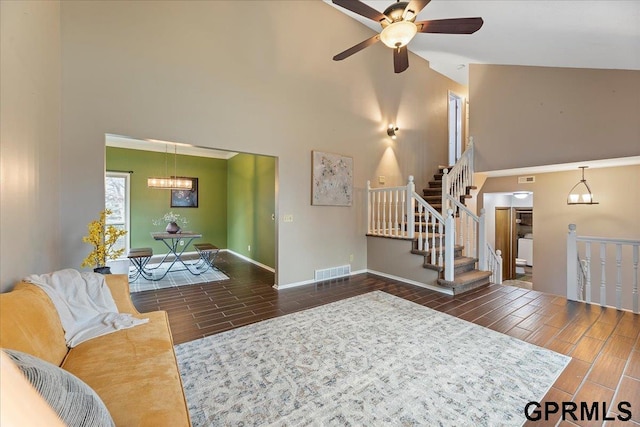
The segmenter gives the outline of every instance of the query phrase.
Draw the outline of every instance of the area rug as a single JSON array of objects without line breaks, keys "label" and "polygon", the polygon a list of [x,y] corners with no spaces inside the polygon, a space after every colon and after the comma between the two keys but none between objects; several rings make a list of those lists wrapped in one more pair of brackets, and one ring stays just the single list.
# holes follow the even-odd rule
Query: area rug
[{"label": "area rug", "polygon": [[382,292],[377,291],[304,311],[268,320],[180,345],[175,347],[193,426],[272,425],[368,425],[518,426],[525,422],[524,409],[528,401],[540,401],[569,362],[570,358]]},{"label": "area rug", "polygon": [[[194,275],[184,269],[184,267],[177,264],[173,266],[174,271],[170,271],[163,279],[156,281],[148,280],[140,276],[135,280],[130,282],[130,292],[132,293],[150,290],[154,290],[179,286],[190,285],[208,282],[214,282],[218,281],[229,280],[229,277],[219,270],[214,270],[210,269],[197,275]],[[166,262],[160,265],[156,264],[148,264],[147,268],[153,272],[153,277],[157,278],[162,276],[171,263]],[[192,267],[192,271],[202,271],[196,269]]]}]

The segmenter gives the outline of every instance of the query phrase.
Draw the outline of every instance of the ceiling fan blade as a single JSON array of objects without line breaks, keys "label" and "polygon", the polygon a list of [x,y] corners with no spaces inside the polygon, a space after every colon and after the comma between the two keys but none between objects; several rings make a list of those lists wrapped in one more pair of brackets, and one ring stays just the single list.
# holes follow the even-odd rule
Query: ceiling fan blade
[{"label": "ceiling fan blade", "polygon": [[394,69],[395,73],[400,73],[404,71],[408,68],[409,64],[408,59],[408,50],[406,45],[402,47],[394,49]]},{"label": "ceiling fan blade", "polygon": [[413,12],[412,13],[415,18],[418,14],[431,0],[411,0],[405,9],[403,13],[403,19],[406,19],[409,12]]},{"label": "ceiling fan blade", "polygon": [[362,42],[334,56],[332,60],[337,61],[342,60],[354,54],[375,43],[380,40],[379,34],[376,35]]},{"label": "ceiling fan blade", "polygon": [[445,19],[425,21],[415,22],[419,33],[435,33],[458,34],[472,34],[481,28],[484,22],[482,18],[478,17],[468,18]]},{"label": "ceiling fan blade", "polygon": [[377,22],[387,19],[385,15],[378,11],[363,3],[358,0],[332,0],[333,3],[344,8],[349,10],[355,13],[373,20]]}]

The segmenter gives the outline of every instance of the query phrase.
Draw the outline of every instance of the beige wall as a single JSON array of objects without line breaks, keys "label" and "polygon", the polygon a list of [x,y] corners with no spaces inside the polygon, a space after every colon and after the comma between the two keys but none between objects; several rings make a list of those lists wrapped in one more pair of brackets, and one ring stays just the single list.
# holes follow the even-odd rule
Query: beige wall
[{"label": "beige wall", "polygon": [[423,268],[425,257],[411,253],[412,243],[410,240],[400,239],[392,239],[380,237],[367,236],[367,268],[373,272],[381,273],[413,282],[422,286],[432,286],[432,288],[438,288],[437,281],[439,273],[433,270]]},{"label": "beige wall", "polygon": [[[567,205],[566,201],[569,190],[581,179],[579,169],[573,171],[537,174],[535,184],[517,184],[517,177],[488,178],[483,187],[479,200],[483,199],[483,194],[521,190],[533,191],[534,269],[533,275],[534,289],[560,295],[566,295],[566,241],[569,223],[577,224],[578,235],[633,239],[640,239],[640,192],[640,165],[611,168],[589,168],[586,173],[586,179],[591,187],[598,205]],[[615,275],[610,273],[608,277],[615,284]],[[615,300],[610,296],[607,301],[612,305]],[[625,304],[631,304],[629,298]]]},{"label": "beige wall", "polygon": [[[430,70],[426,62],[410,54],[410,69],[399,75],[393,74],[392,52],[381,45],[373,46],[344,61],[332,62],[332,56],[374,34],[370,30],[321,1],[110,2],[64,2],[62,6],[63,84],[62,203],[63,266],[78,267],[86,248],[81,241],[85,224],[103,207],[104,133],[114,133],[140,138],[153,138],[278,157],[278,284],[283,285],[312,279],[314,270],[348,263],[350,254],[354,254],[353,271],[367,268],[364,192],[367,180],[385,174],[388,186],[404,184],[408,174],[415,174],[418,186],[424,185],[439,163],[446,161],[447,131],[447,90],[467,96],[465,88]],[[351,207],[310,207],[310,176],[311,150],[331,151],[354,157],[355,204]],[[389,122],[399,123],[400,139],[389,145],[385,130]],[[282,215],[294,215],[293,223],[282,223]]]},{"label": "beige wall", "polygon": [[470,117],[469,129],[476,147],[476,171],[486,171],[640,155],[640,71],[579,69],[471,64],[469,77]]},{"label": "beige wall", "polygon": [[59,156],[60,146],[60,85],[61,79],[60,40],[60,4],[56,1],[29,2],[1,1],[0,6],[0,259],[0,291],[11,289],[17,280],[31,273],[41,273],[54,270],[60,266]]}]

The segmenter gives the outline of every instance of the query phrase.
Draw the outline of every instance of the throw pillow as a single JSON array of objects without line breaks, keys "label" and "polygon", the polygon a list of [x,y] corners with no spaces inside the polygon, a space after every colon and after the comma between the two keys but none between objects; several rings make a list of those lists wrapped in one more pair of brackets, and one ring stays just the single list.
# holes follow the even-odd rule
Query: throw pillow
[{"label": "throw pillow", "polygon": [[95,391],[77,377],[57,366],[29,354],[13,350],[2,349],[18,367],[36,390],[54,410],[65,424],[71,427],[98,426],[113,427],[115,425],[106,407]]}]

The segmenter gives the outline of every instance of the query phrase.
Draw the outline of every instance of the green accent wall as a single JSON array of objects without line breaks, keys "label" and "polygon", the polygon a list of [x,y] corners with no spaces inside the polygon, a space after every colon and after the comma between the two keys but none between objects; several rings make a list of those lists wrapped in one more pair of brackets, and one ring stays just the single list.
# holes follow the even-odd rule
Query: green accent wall
[{"label": "green accent wall", "polygon": [[[228,160],[228,229],[227,240],[229,249],[270,267],[275,268],[275,221],[273,217],[275,213],[275,183],[276,157],[245,154],[239,154]],[[247,250],[250,244],[251,250]]]},{"label": "green accent wall", "polygon": [[[188,224],[182,229],[198,232],[204,236],[197,241],[211,243],[221,248],[227,248],[227,160],[181,155],[177,155],[177,176],[198,178],[198,208],[179,207],[172,208],[170,202],[170,190],[148,189],[147,178],[154,176],[166,176],[165,160],[169,159],[168,174],[173,176],[173,154],[167,157],[165,153],[160,153],[129,149],[106,147],[106,170],[131,171],[130,194],[131,207],[130,214],[131,222],[130,243],[131,247],[151,247],[155,253],[167,253],[165,244],[152,240],[150,233],[156,231],[164,231],[165,226],[153,225],[153,219],[160,218],[167,212],[172,211],[188,219]],[[186,251],[194,251],[191,246]]]}]

